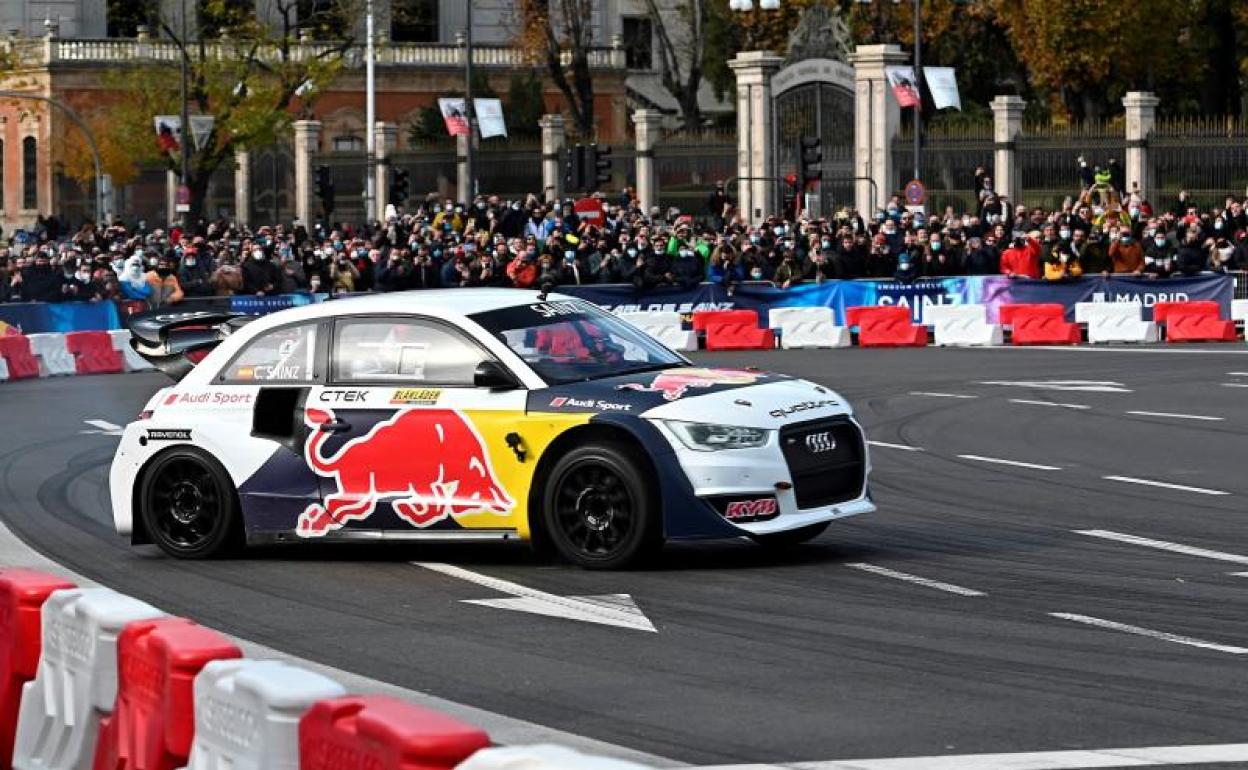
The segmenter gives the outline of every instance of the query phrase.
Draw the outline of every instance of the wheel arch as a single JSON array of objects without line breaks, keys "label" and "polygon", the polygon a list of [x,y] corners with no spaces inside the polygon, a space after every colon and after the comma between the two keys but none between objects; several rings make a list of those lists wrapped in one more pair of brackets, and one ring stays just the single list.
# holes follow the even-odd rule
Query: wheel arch
[{"label": "wheel arch", "polygon": [[[659,491],[657,469],[642,440],[629,428],[615,422],[591,422],[573,427],[559,435],[542,453],[535,469],[527,500],[527,514],[530,534],[534,547],[541,551],[549,550],[550,544],[543,513],[545,491],[552,469],[560,458],[573,448],[596,442],[608,442],[626,447],[641,465],[641,470],[657,482],[646,490],[655,505],[661,505],[662,497]],[[661,533],[665,528],[660,506],[659,526]]]}]

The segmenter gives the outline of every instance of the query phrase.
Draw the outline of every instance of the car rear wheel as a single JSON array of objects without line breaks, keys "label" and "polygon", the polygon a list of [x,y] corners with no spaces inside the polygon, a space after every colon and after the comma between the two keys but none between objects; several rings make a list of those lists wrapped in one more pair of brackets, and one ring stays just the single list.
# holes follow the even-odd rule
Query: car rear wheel
[{"label": "car rear wheel", "polygon": [[233,546],[238,515],[235,490],[228,476],[219,464],[203,453],[192,448],[172,450],[158,457],[145,475],[142,484],[141,513],[148,535],[167,554],[184,559],[203,559],[221,555]]},{"label": "car rear wheel", "polygon": [[791,530],[767,534],[755,534],[750,536],[755,542],[764,547],[780,549],[792,547],[804,543],[821,535],[829,526],[831,522],[824,522]]},{"label": "car rear wheel", "polygon": [[575,564],[588,569],[617,569],[630,565],[658,549],[662,540],[657,508],[647,490],[641,463],[625,448],[617,444],[601,443],[579,447],[567,453],[557,461],[550,474],[545,497],[545,522],[550,541],[560,555]]}]

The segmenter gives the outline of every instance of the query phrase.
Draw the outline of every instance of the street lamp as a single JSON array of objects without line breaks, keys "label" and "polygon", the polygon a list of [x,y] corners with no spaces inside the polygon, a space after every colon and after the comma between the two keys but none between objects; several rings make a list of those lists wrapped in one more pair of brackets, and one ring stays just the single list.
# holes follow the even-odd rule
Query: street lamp
[{"label": "street lamp", "polygon": [[[920,168],[921,164],[922,92],[923,77],[921,52],[922,48],[921,0],[913,0],[913,33],[914,37],[913,64],[916,90],[919,94],[920,104],[914,107],[913,169],[913,179],[921,179]],[[874,0],[856,0],[861,4],[869,4]],[[892,0],[894,5],[900,5],[901,0]],[[747,2],[751,0],[730,0],[734,2]]]},{"label": "street lamp", "polygon": [[[729,0],[729,8],[733,11],[743,13],[752,13],[754,9],[754,0]],[[757,44],[757,34],[753,25],[748,25],[746,29],[746,39],[743,46],[745,50],[753,50]],[[774,11],[780,9],[780,0],[759,0],[759,8],[763,11]]]}]

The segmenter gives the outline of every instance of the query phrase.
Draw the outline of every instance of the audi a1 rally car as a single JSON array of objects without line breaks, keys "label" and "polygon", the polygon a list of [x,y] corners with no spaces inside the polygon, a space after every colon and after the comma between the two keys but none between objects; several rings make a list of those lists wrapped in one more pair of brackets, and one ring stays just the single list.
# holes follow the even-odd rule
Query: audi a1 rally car
[{"label": "audi a1 rally car", "polygon": [[458,289],[373,295],[290,309],[252,320],[208,312],[150,313],[131,323],[134,348],[178,381],[153,395],[138,420],[127,426],[109,474],[115,527],[137,544],[153,542],[174,557],[211,557],[233,544],[341,540],[531,540],[584,567],[611,568],[625,565],[669,539],[751,537],[762,543],[796,543],[820,534],[831,520],[874,510],[867,488],[868,456],[862,431],[845,401],[822,385],[758,370],[701,368],[596,305],[565,296],[510,289]]}]

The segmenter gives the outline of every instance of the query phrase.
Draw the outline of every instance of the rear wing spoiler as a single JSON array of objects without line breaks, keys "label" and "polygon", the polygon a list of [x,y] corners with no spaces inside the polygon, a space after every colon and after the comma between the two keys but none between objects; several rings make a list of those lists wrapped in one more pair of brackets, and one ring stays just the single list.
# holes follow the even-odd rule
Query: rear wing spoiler
[{"label": "rear wing spoiler", "polygon": [[219,311],[172,311],[163,309],[134,315],[126,318],[126,325],[131,333],[130,345],[143,358],[175,381],[181,380],[202,358],[235,330],[251,320],[251,316]]}]

